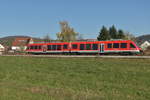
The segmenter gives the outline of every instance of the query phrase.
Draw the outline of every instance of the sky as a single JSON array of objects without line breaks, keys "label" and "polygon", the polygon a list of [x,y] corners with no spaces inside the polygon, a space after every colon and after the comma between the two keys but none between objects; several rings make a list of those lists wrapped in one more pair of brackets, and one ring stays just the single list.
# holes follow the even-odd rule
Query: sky
[{"label": "sky", "polygon": [[51,38],[56,39],[56,33],[60,31],[60,27],[59,22],[62,21],[68,21],[69,25],[73,28],[85,38],[96,38],[100,30],[103,25],[107,27],[114,25],[119,29],[122,29],[126,31],[131,33],[136,36],[147,34],[150,34],[150,0],[0,0],[0,37],[10,36],[17,35],[26,35],[36,37],[43,37],[48,34]]}]

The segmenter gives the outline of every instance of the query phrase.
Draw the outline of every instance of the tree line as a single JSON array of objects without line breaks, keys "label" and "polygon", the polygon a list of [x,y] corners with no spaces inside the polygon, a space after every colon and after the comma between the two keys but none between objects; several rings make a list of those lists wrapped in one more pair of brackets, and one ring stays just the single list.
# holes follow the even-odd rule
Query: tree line
[{"label": "tree line", "polygon": [[[111,27],[110,26],[108,30],[107,27],[103,26],[102,27],[100,30],[98,37],[97,35],[97,40],[100,41],[108,40],[117,39],[132,40],[134,39],[134,36],[128,32],[126,32],[121,29],[117,30],[117,29],[113,24]],[[61,28],[60,32],[56,33],[57,39],[58,40],[64,42],[77,41],[75,40],[80,39],[80,34],[73,29],[75,28],[70,27],[67,21],[63,21],[59,22],[60,26],[60,30]],[[50,39],[49,35],[46,35],[44,38],[45,41],[50,41]]]},{"label": "tree line", "polygon": [[126,32],[121,29],[117,30],[117,28],[113,25],[108,29],[104,26],[102,27],[97,38],[97,40],[101,41],[106,40],[118,39],[131,40],[135,37],[134,36],[128,32]]}]

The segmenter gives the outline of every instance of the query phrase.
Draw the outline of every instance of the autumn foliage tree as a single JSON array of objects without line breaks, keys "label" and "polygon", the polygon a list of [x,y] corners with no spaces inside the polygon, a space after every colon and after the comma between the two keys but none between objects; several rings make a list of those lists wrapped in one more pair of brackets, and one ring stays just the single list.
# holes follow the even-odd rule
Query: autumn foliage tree
[{"label": "autumn foliage tree", "polygon": [[75,41],[77,39],[78,33],[74,31],[74,29],[70,27],[67,21],[62,21],[60,22],[61,32],[59,32],[55,35],[57,35],[57,39],[64,42]]}]

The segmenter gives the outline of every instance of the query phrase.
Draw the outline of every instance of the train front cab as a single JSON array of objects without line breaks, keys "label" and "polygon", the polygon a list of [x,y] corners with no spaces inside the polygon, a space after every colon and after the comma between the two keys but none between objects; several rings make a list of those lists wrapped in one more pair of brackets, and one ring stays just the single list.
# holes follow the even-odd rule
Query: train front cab
[{"label": "train front cab", "polygon": [[129,55],[134,54],[138,54],[140,51],[137,45],[132,41],[128,40],[123,40],[125,41],[109,41],[105,43],[105,53],[108,54],[124,54],[122,55],[126,54],[128,55],[131,54]]},{"label": "train front cab", "polygon": [[140,54],[140,48],[132,41],[130,41],[129,44],[129,48],[130,54]]}]

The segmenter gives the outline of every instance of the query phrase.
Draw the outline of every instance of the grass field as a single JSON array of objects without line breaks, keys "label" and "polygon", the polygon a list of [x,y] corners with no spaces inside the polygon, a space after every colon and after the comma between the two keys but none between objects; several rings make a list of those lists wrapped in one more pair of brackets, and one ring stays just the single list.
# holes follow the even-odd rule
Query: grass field
[{"label": "grass field", "polygon": [[150,59],[115,59],[93,58],[43,58],[21,57],[0,57],[0,100],[150,100]]}]

